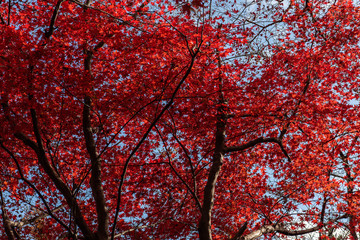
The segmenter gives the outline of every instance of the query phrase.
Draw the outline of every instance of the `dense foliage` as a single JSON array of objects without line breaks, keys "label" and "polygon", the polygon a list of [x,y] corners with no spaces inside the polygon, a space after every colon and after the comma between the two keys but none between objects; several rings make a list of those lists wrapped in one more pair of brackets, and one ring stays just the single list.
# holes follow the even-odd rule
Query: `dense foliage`
[{"label": "dense foliage", "polygon": [[315,232],[325,239],[335,239],[328,233],[337,228],[348,228],[351,239],[358,239],[360,202],[359,127],[359,64],[360,8],[351,0],[261,0],[247,1],[225,0],[200,1],[138,0],[118,1],[46,0],[2,0],[0,5],[0,187],[2,222],[1,239],[230,239],[247,239],[298,236]]}]

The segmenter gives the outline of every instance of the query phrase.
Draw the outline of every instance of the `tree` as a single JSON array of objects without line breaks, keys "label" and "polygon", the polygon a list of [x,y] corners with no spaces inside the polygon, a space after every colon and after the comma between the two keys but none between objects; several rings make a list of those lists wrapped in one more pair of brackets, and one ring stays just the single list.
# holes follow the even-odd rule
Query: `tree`
[{"label": "tree", "polygon": [[217,239],[246,239],[298,236],[338,226],[349,228],[352,238],[357,239],[359,220],[358,114],[360,10],[356,3],[348,0],[330,1],[208,1],[85,1],[69,0],[47,1],[1,1],[0,83],[1,123],[0,134],[2,239]]}]

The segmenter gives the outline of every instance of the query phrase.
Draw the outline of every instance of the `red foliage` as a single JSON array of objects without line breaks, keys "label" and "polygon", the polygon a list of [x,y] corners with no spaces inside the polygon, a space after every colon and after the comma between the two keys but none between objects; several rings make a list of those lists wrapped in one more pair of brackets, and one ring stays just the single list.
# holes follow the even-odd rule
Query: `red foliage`
[{"label": "red foliage", "polygon": [[359,224],[359,177],[358,138],[360,9],[350,1],[263,1],[250,6],[234,1],[122,1],[15,1],[0,2],[0,162],[1,208],[3,223],[1,234],[5,240],[28,236],[39,239],[187,239],[238,239],[240,235],[250,240],[264,235],[269,238],[274,235],[300,235],[334,226],[347,225],[354,240]]}]

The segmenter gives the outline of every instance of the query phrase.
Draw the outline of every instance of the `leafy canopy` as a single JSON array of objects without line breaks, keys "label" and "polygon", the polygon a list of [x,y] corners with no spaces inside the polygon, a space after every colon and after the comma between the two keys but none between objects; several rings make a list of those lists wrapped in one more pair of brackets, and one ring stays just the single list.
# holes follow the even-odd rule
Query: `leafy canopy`
[{"label": "leafy canopy", "polygon": [[347,227],[352,239],[358,239],[359,223],[359,148],[358,138],[360,10],[356,2],[345,0],[236,1],[228,0],[199,1],[140,0],[128,1],[29,0],[15,1],[0,1],[0,186],[3,227],[0,231],[3,239],[255,239],[262,236],[269,239],[275,234],[283,238],[317,232],[323,235],[322,239],[331,239],[328,229]]}]

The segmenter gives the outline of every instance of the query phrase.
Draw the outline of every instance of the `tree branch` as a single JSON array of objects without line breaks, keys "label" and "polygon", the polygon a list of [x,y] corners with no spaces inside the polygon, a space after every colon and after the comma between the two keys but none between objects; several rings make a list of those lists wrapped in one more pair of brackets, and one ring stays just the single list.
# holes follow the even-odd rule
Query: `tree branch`
[{"label": "tree branch", "polygon": [[162,220],[157,222],[149,225],[144,225],[132,228],[124,231],[120,233],[115,235],[114,238],[120,237],[126,234],[127,233],[141,229],[143,229],[156,226],[157,225],[160,223],[165,221],[166,220],[168,219],[164,219]]},{"label": "tree branch", "polygon": [[261,143],[276,143],[280,148],[283,153],[291,163],[291,159],[283,145],[281,140],[277,138],[272,137],[268,138],[260,137],[258,138],[250,141],[244,144],[238,146],[234,146],[226,147],[225,149],[225,153],[237,152],[238,151],[243,151],[255,146]]},{"label": "tree branch", "polygon": [[0,13],[0,18],[1,24],[6,25],[6,23],[4,19]]},{"label": "tree branch", "polygon": [[243,225],[235,235],[234,237],[229,240],[240,240],[241,238],[241,237],[245,231],[247,227],[247,223],[246,221]]},{"label": "tree branch", "polygon": [[159,135],[164,145],[166,152],[167,158],[168,156],[169,161],[168,163],[170,167],[175,174],[181,181],[186,187],[193,197],[195,201],[197,206],[198,206],[199,210],[201,210],[201,205],[200,201],[197,196],[195,190],[196,192],[196,189],[192,190],[187,182],[183,179],[179,173],[174,167],[171,163],[171,157],[169,153],[167,145],[162,136],[160,132],[156,126],[155,127],[155,128]]},{"label": "tree branch", "polygon": [[58,1],[56,5],[52,16],[51,19],[49,27],[49,30],[45,31],[45,36],[46,38],[50,38],[52,36],[54,29],[54,25],[56,20],[58,16],[61,5],[64,1],[65,0],[58,0]]},{"label": "tree branch", "polygon": [[[57,217],[53,214],[55,212],[61,209],[56,208],[53,210],[50,209],[50,207],[41,193],[35,186],[35,185],[26,178],[23,173],[19,163],[14,154],[5,146],[1,140],[0,141],[0,146],[8,153],[15,163],[21,179],[35,191],[45,206],[46,210],[47,210],[47,214],[55,220],[62,226],[71,234],[69,235],[73,235],[73,234],[70,228]],[[21,227],[25,224],[27,224],[25,222],[21,223],[22,222],[18,223],[13,223],[13,226],[17,227]]]},{"label": "tree branch", "polygon": [[199,209],[201,209],[201,205],[197,195],[197,188],[196,177],[195,170],[193,166],[191,158],[186,148],[177,137],[175,133],[173,133],[173,135],[175,139],[181,147],[183,150],[189,162],[190,168],[191,168],[191,172],[193,180],[193,184],[194,192],[193,190],[194,196],[198,205]]},{"label": "tree branch", "polygon": [[191,71],[197,54],[199,52],[199,48],[195,53],[191,55],[191,60],[188,68],[184,75],[178,84],[171,97],[171,98],[151,124],[143,136],[135,147],[132,151],[127,159],[126,159],[121,177],[120,182],[118,189],[117,196],[117,203],[115,215],[113,224],[112,229],[111,240],[113,240],[114,239],[115,229],[116,224],[118,215],[120,210],[121,196],[122,188],[126,174],[129,163],[134,154],[135,154],[145,140],[152,129],[160,119],[169,107],[173,104],[174,100],[175,97],[181,86],[185,81],[190,74]]},{"label": "tree branch", "polygon": [[[38,215],[22,221],[16,221],[18,222],[12,221],[11,220],[11,225],[15,227],[20,228],[26,225],[32,224],[48,216],[54,217],[53,216],[54,213],[59,211],[65,207],[62,205],[61,205],[51,210],[51,214],[48,213],[50,212],[42,212],[42,213]],[[70,236],[75,236],[71,233],[70,231]]]},{"label": "tree branch", "polygon": [[258,144],[263,143],[277,143],[278,145],[279,140],[276,138],[267,138],[261,137],[254,140],[252,140],[244,144],[237,146],[226,147],[225,149],[225,153],[229,153],[239,151],[243,151],[255,146]]},{"label": "tree branch", "polygon": [[20,132],[13,134],[26,145],[33,149],[37,155],[38,161],[40,165],[53,182],[57,188],[65,198],[68,205],[71,209],[73,207],[76,214],[75,216],[75,220],[77,224],[86,238],[90,240],[94,239],[94,235],[86,223],[85,219],[84,219],[79,206],[73,196],[71,191],[68,187],[62,180],[50,164],[46,156],[46,154],[43,148],[42,141],[40,134],[40,131],[38,126],[38,122],[35,110],[31,109],[30,111],[32,120],[34,133],[36,137],[36,143]]},{"label": "tree branch", "polygon": [[89,153],[91,162],[91,173],[90,184],[95,202],[96,206],[98,225],[97,235],[102,239],[107,239],[108,237],[109,217],[101,179],[101,158],[99,158],[96,149],[95,141],[92,132],[90,114],[91,98],[87,95],[84,100],[83,117],[83,130],[86,144],[87,152]]},{"label": "tree branch", "polygon": [[226,116],[226,112],[224,106],[226,103],[222,89],[223,82],[221,68],[221,63],[220,58],[218,55],[219,81],[219,106],[217,110],[217,117],[215,135],[215,147],[207,180],[204,191],[202,208],[201,211],[201,217],[199,223],[199,236],[200,240],[212,240],[211,225],[211,214],[214,203],[215,189],[217,179],[220,173],[221,168],[226,150],[225,144]]},{"label": "tree branch", "polygon": [[3,224],[5,229],[6,236],[7,236],[9,240],[15,240],[15,234],[11,226],[11,222],[4,205],[3,192],[2,194],[1,185],[0,187],[0,200],[2,215]]},{"label": "tree branch", "polygon": [[222,118],[217,121],[215,144],[215,148],[214,153],[212,159],[212,164],[209,171],[208,178],[204,191],[204,197],[201,214],[201,218],[199,224],[199,236],[201,240],[212,240],[211,231],[211,213],[214,203],[215,186],[217,181],[218,176],[219,176],[225,152],[225,120]]},{"label": "tree branch", "polygon": [[282,224],[268,225],[266,225],[257,230],[256,230],[245,236],[234,240],[253,240],[258,238],[262,236],[263,235],[270,233],[276,233],[274,232],[280,233],[287,236],[295,236],[302,235],[314,232],[320,230],[331,222],[334,222],[341,219],[346,218],[349,216],[346,214],[331,220],[330,220],[328,224],[324,223],[325,224],[322,223],[314,227],[306,229],[300,230],[289,230],[285,228]]},{"label": "tree branch", "polygon": [[130,23],[130,22],[123,20],[103,10],[90,6],[86,4],[84,4],[76,0],[69,0],[72,2],[87,9],[92,9],[100,12],[108,16],[109,17],[119,21],[123,24],[125,25],[129,25],[133,27]]},{"label": "tree branch", "polygon": [[31,148],[37,153],[39,152],[39,149],[37,143],[32,140],[26,136],[26,135],[21,132],[17,132],[13,134],[15,135],[14,136],[18,139],[22,141],[23,143]]},{"label": "tree branch", "polygon": [[[91,97],[87,95],[84,97],[83,118],[83,130],[87,151],[89,154],[91,162],[91,170],[90,185],[95,202],[96,206],[98,228],[96,234],[99,239],[108,239],[109,216],[104,193],[102,185],[101,176],[101,159],[96,149],[95,141],[93,136],[90,117],[91,103]],[[84,50],[86,56],[84,60],[84,69],[90,74],[90,78],[93,78],[92,67],[91,63],[93,56],[93,54],[105,45],[104,41],[100,41],[94,48],[93,50]]]}]

